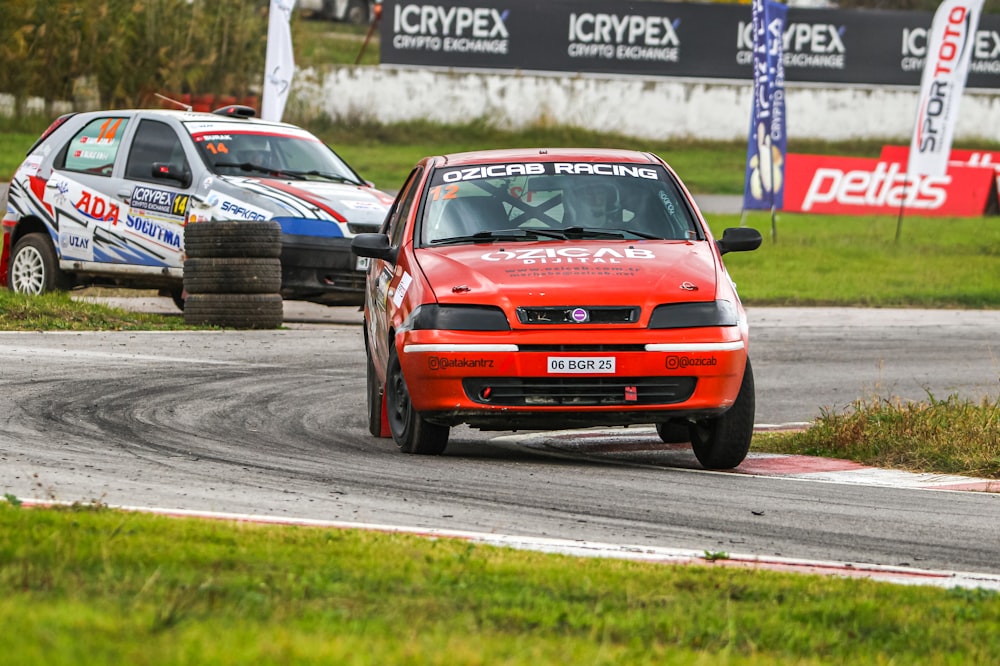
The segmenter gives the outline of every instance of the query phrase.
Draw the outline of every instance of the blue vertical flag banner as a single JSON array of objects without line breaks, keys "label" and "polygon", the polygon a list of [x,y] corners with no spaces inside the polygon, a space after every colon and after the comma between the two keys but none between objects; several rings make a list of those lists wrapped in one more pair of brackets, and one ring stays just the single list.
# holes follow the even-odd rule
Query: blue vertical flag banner
[{"label": "blue vertical flag banner", "polygon": [[783,38],[787,21],[787,6],[771,0],[752,0],[752,31],[753,103],[750,127],[743,209],[779,209],[783,207],[784,189],[784,169],[787,146],[783,54]]}]

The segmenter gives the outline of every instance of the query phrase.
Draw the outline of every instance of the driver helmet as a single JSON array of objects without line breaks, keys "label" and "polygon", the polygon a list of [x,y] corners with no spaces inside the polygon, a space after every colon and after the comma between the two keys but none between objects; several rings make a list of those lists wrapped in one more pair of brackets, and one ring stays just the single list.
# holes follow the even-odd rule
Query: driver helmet
[{"label": "driver helmet", "polygon": [[615,186],[606,182],[595,182],[591,181],[575,187],[571,193],[570,206],[574,215],[573,224],[584,227],[615,225],[620,224],[621,203],[620,194]]}]

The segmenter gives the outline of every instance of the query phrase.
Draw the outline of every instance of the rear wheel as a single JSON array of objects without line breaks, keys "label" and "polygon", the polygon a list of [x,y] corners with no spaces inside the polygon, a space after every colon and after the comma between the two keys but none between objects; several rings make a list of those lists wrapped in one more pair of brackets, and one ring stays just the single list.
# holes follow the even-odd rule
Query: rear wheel
[{"label": "rear wheel", "polygon": [[752,438],[755,412],[755,390],[751,364],[748,357],[740,390],[732,407],[719,417],[700,420],[691,425],[690,430],[691,443],[696,457],[706,469],[731,469],[743,462],[749,450]]},{"label": "rear wheel", "polygon": [[367,362],[367,411],[369,432],[375,437],[390,437],[390,433],[383,430],[383,417],[385,409],[383,389],[379,381],[370,352],[366,350]]},{"label": "rear wheel", "polygon": [[391,434],[400,450],[406,453],[433,455],[441,454],[446,448],[449,435],[449,427],[427,422],[413,407],[394,345],[390,350],[385,391],[386,408]]},{"label": "rear wheel", "polygon": [[67,275],[58,268],[58,261],[54,247],[48,235],[39,233],[32,233],[24,236],[16,243],[10,257],[8,271],[8,286],[13,292],[37,295],[51,291],[68,289],[71,285],[71,281]]}]

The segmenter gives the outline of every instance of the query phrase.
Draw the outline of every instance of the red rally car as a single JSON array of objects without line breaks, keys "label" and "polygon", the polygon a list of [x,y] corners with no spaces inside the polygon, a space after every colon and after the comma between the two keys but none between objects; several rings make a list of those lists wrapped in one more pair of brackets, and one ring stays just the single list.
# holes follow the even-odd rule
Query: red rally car
[{"label": "red rally car", "polygon": [[369,429],[374,436],[392,437],[404,453],[439,454],[445,450],[451,425],[466,424],[483,430],[552,429],[653,423],[664,442],[690,441],[697,458],[706,468],[732,468],[744,461],[752,438],[755,400],[745,312],[721,258],[726,252],[755,250],[763,240],[755,228],[732,228],[716,241],[688,191],[669,165],[654,154],[621,150],[571,149],[521,149],[484,151],[428,157],[418,163],[399,192],[379,233],[359,234],[352,242],[353,253],[369,260],[364,309]]}]

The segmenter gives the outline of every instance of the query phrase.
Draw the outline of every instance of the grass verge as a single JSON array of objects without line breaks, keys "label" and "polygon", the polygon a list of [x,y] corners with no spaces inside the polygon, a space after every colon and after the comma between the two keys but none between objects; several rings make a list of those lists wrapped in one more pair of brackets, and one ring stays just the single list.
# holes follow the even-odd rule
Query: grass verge
[{"label": "grass verge", "polygon": [[939,664],[996,663],[1000,658],[1000,594],[979,590],[899,586],[869,581],[738,569],[715,564],[676,566],[549,555],[395,534],[168,518],[99,508],[25,509],[0,500],[0,654],[20,666],[131,664],[522,664]]},{"label": "grass verge", "polygon": [[1000,479],[1000,397],[976,402],[952,395],[940,400],[929,394],[925,401],[909,401],[875,396],[855,401],[849,409],[842,411],[825,410],[811,427],[799,433],[759,433],[754,436],[753,450],[847,459],[877,467]]},{"label": "grass verge", "polygon": [[39,296],[15,293],[0,287],[0,331],[93,331],[180,330],[201,329],[209,327],[186,325],[182,316],[168,316],[130,311],[73,299],[69,292],[52,292]]}]

